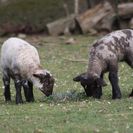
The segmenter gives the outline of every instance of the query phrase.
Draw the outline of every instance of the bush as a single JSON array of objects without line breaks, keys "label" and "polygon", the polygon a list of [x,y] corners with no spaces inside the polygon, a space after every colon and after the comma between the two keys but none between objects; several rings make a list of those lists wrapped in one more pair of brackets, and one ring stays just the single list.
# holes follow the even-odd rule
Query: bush
[{"label": "bush", "polygon": [[[63,7],[65,0],[25,0],[27,1],[21,0],[16,0],[12,2],[10,2],[8,3],[0,6],[0,34],[3,35],[7,33],[16,33],[20,32],[25,33],[36,33],[45,31],[45,27],[46,23],[50,22],[61,17],[65,16],[65,11]],[[70,13],[71,12],[73,12],[73,4],[72,0],[67,0],[67,2],[66,2],[69,6]]]}]

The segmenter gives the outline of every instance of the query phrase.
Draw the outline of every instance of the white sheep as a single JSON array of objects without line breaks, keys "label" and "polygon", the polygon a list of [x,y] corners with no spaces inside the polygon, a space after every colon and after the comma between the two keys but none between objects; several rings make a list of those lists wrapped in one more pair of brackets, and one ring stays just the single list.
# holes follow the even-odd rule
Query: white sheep
[{"label": "white sheep", "polygon": [[21,39],[13,37],[11,38],[10,38],[3,43],[1,50],[1,65],[3,77],[4,89],[4,94],[6,102],[11,100],[10,91],[10,79],[11,77],[14,81],[15,86],[16,90],[16,103],[22,103],[21,88],[21,86],[23,86],[25,94],[26,99],[28,102],[33,101],[34,101],[33,92],[33,85],[38,88],[47,96],[51,95],[53,91],[54,81],[54,79],[50,73],[50,72],[44,69],[40,66],[40,61],[38,53],[35,47],[34,47],[25,41]]}]

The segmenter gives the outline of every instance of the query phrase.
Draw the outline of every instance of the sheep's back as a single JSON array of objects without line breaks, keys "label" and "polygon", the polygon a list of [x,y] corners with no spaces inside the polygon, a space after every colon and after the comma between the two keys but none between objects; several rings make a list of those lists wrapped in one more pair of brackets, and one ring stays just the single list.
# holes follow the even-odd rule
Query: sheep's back
[{"label": "sheep's back", "polygon": [[90,51],[91,58],[94,58],[95,56],[101,59],[102,59],[106,60],[104,59],[110,60],[112,59],[123,60],[124,57],[126,53],[130,51],[131,52],[133,53],[133,30],[128,29],[122,30],[115,31],[111,33],[108,34],[97,41],[95,42],[94,43]]},{"label": "sheep's back", "polygon": [[28,73],[32,70],[30,69],[34,69],[40,65],[40,62],[38,53],[35,47],[34,47],[25,41],[17,38],[11,38],[4,42],[4,43],[2,47],[1,56],[1,65],[3,70],[9,69],[8,70],[12,71],[13,74],[18,73],[22,75],[20,76],[27,76],[27,72]]}]

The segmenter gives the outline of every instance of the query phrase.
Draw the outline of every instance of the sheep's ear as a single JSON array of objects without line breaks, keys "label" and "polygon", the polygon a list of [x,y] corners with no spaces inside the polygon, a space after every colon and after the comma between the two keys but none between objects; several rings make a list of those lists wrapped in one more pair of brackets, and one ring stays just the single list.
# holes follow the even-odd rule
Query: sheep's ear
[{"label": "sheep's ear", "polygon": [[74,80],[72,81],[79,82],[82,80],[88,79],[87,78],[85,74],[86,73],[83,73],[79,75],[72,79]]},{"label": "sheep's ear", "polygon": [[81,76],[80,75],[75,77],[74,76],[73,81],[80,82],[81,80]]},{"label": "sheep's ear", "polygon": [[50,76],[51,78],[50,73],[46,72],[47,73],[43,76],[46,78],[50,78]]},{"label": "sheep's ear", "polygon": [[33,76],[38,78],[42,78],[43,75],[41,74],[33,74]]},{"label": "sheep's ear", "polygon": [[38,78],[41,79],[46,78],[50,78],[50,74],[46,72],[46,74],[41,74],[43,73],[39,74],[34,73],[36,74],[33,74],[33,76]]}]

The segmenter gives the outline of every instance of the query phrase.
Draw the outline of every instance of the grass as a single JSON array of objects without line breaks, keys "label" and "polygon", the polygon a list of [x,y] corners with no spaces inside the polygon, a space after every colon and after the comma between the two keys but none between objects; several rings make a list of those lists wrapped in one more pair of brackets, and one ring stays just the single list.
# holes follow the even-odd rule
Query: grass
[{"label": "grass", "polygon": [[[111,88],[106,73],[105,79],[108,84],[108,86],[103,89],[103,94],[102,99],[98,100],[91,98],[86,97],[83,89],[79,84],[72,81],[73,77],[87,69],[88,51],[88,46],[90,47],[91,42],[96,39],[96,37],[82,36],[73,36],[76,40],[76,44],[70,45],[66,45],[64,42],[70,37],[53,37],[35,36],[25,38],[27,41],[33,43],[38,49],[43,67],[44,67],[51,71],[54,76],[56,80],[56,84],[54,88],[54,92],[53,96],[46,97],[38,90],[34,87],[34,93],[36,101],[33,103],[28,103],[16,106],[15,101],[15,90],[13,84],[11,84],[12,98],[12,103],[5,103],[4,100],[2,86],[2,82],[0,82],[1,89],[0,90],[0,127],[1,133],[40,133],[66,133],[70,132],[75,133],[133,133],[133,99],[128,98],[128,94],[132,91],[132,80],[133,76],[132,69],[124,63],[121,63],[119,67],[119,75],[121,90],[124,97],[120,100],[111,100]],[[1,38],[0,41],[1,42],[6,39]],[[79,60],[87,60],[84,62]]]}]

